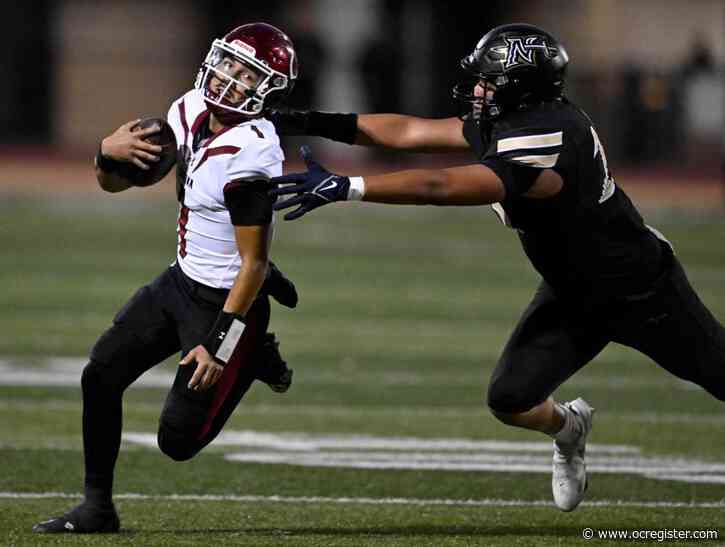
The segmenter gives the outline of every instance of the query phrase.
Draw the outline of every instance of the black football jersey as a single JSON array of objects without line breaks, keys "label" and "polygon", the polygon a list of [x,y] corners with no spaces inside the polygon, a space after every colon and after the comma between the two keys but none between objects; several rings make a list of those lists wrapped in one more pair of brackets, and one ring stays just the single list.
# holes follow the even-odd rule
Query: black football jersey
[{"label": "black football jersey", "polygon": [[[608,167],[605,151],[588,116],[564,99],[542,103],[529,109],[505,114],[492,125],[488,137],[483,139],[477,122],[469,118],[464,124],[464,135],[481,162],[496,172],[506,188],[505,200],[492,206],[503,222],[517,231],[525,252],[538,272],[556,291],[596,296],[640,294],[661,273],[663,261],[662,239],[656,231],[648,227],[628,197],[616,184]],[[554,198],[536,199],[524,197],[543,169],[553,169],[564,180],[562,189]]]}]

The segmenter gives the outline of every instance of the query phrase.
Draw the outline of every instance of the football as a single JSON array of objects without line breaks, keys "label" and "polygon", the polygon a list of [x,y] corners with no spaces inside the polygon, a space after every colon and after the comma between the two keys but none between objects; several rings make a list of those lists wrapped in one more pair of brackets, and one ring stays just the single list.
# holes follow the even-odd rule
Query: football
[{"label": "football", "polygon": [[177,144],[172,128],[163,118],[143,118],[131,130],[144,129],[156,125],[160,127],[159,131],[148,136],[145,140],[149,143],[162,146],[159,162],[149,162],[149,170],[144,170],[131,163],[124,163],[120,168],[118,174],[136,186],[143,187],[152,185],[160,181],[171,169],[176,161],[176,154]]}]

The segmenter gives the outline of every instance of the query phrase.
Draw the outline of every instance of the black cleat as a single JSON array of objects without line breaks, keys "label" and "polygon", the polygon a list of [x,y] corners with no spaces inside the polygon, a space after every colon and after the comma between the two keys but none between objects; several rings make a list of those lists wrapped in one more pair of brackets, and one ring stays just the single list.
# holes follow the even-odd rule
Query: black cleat
[{"label": "black cleat", "polygon": [[62,516],[49,519],[33,526],[32,531],[38,533],[117,533],[120,528],[120,522],[115,508],[112,504],[107,508],[100,508],[84,502]]},{"label": "black cleat", "polygon": [[278,393],[285,393],[290,387],[292,382],[293,370],[288,368],[286,363],[282,358],[279,352],[279,343],[276,339],[274,333],[265,333],[262,344],[257,354],[256,371],[255,378],[265,383],[274,391]]}]

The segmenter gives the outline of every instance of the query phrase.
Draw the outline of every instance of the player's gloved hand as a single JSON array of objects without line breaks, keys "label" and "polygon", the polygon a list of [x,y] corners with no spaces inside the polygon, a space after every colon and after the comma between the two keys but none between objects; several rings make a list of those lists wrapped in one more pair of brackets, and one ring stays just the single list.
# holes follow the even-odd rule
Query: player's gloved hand
[{"label": "player's gloved hand", "polygon": [[298,208],[284,215],[284,220],[291,220],[297,219],[310,211],[328,203],[347,200],[351,181],[348,177],[331,173],[312,158],[311,151],[308,146],[302,146],[300,150],[308,169],[306,173],[297,173],[274,178],[270,181],[283,186],[272,190],[268,193],[274,197],[296,194],[296,196],[284,199],[274,204],[274,210],[286,209],[298,205]]}]

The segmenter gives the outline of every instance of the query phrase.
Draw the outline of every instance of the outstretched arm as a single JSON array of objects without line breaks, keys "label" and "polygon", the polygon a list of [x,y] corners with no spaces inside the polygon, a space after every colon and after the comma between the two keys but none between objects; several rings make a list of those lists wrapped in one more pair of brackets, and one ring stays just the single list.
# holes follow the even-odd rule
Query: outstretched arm
[{"label": "outstretched arm", "polygon": [[[411,170],[363,177],[349,177],[331,173],[312,158],[308,147],[303,146],[301,151],[309,171],[275,178],[272,182],[283,186],[270,191],[271,196],[289,196],[273,205],[275,210],[298,207],[284,216],[285,220],[293,220],[320,206],[337,201],[354,200],[393,204],[438,205],[484,205],[503,201],[506,197],[507,187],[497,173],[487,165],[479,164],[443,169]],[[547,199],[561,192],[563,182],[560,175],[551,169],[541,169],[531,173],[531,185],[519,192],[509,183],[515,194],[535,199]]]},{"label": "outstretched arm", "polygon": [[364,193],[361,197],[362,201],[393,204],[437,205],[483,205],[498,202],[505,198],[505,190],[503,184],[495,173],[489,167],[479,164],[442,169],[410,170],[364,177]]},{"label": "outstretched arm", "polygon": [[[457,206],[485,205],[503,201],[507,193],[506,186],[497,173],[485,164],[473,164],[471,165],[443,169],[423,170],[412,170],[380,175],[368,176],[355,182],[363,188],[359,192],[361,201],[395,204],[442,205]],[[548,199],[558,194],[564,185],[561,176],[551,169],[543,169],[534,174],[531,186],[519,195],[533,199]],[[353,198],[356,191],[353,187]]]},{"label": "outstretched arm", "polygon": [[458,118],[431,119],[397,114],[345,114],[310,111],[275,111],[270,114],[270,118],[281,135],[296,135],[317,136],[349,144],[380,147],[406,151],[429,152],[433,151],[446,152],[467,149],[469,146],[463,135],[463,121]]},{"label": "outstretched arm", "polygon": [[272,183],[284,185],[270,192],[274,196],[289,196],[273,205],[276,210],[300,206],[284,216],[285,220],[293,220],[318,207],[334,201],[355,200],[394,204],[439,205],[482,205],[504,200],[506,191],[503,183],[490,167],[479,164],[443,169],[410,170],[364,177],[346,177],[329,172],[312,158],[308,147],[302,147],[302,154],[309,171],[272,179]]},{"label": "outstretched arm", "polygon": [[412,151],[447,151],[466,150],[469,146],[463,135],[463,121],[456,117],[441,119],[432,119],[394,114],[364,114],[358,116],[355,144],[367,146],[373,146]]}]

